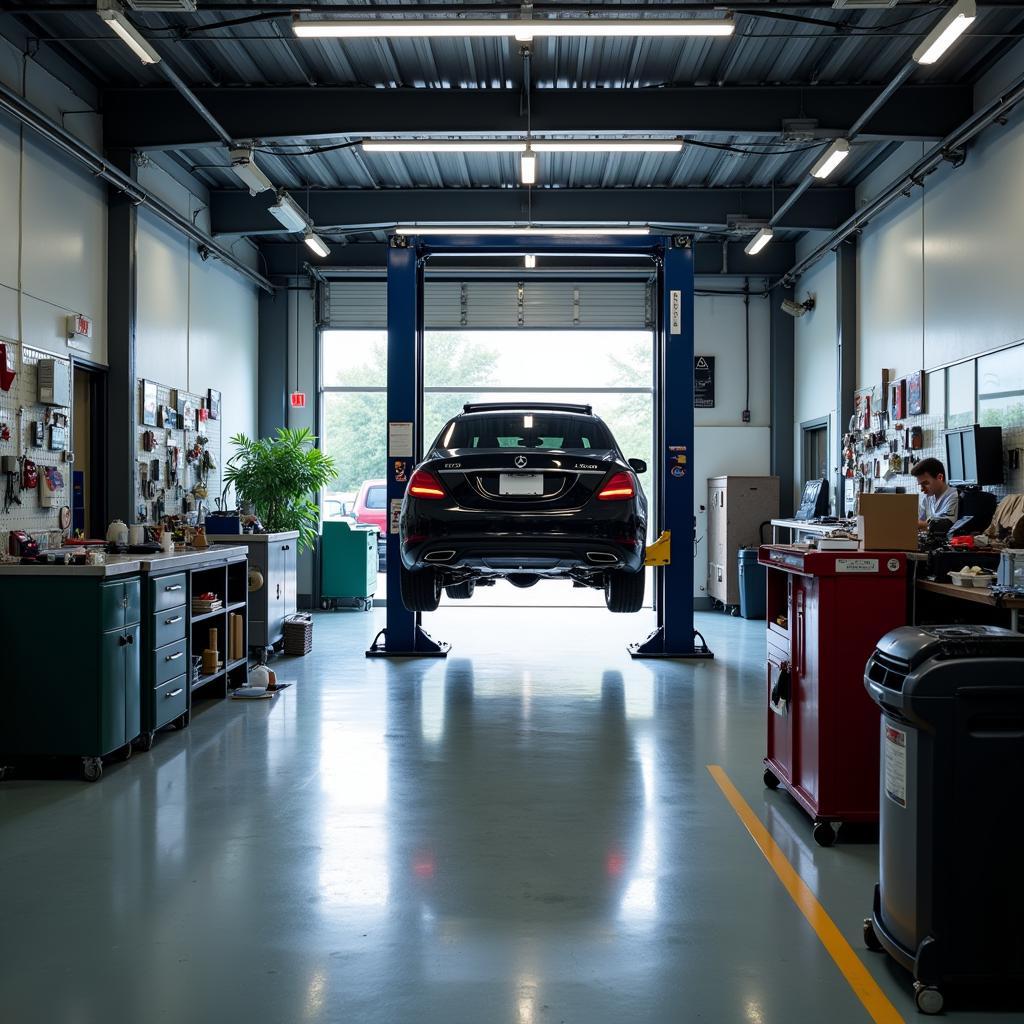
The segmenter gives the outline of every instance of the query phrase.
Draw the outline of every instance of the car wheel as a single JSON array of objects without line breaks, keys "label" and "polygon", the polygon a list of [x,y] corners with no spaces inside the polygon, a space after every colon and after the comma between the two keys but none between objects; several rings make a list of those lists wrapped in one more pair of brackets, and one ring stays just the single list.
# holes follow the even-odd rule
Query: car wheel
[{"label": "car wheel", "polygon": [[453,584],[445,587],[445,592],[450,599],[468,599],[472,597],[475,590],[476,580],[468,580],[457,584]]},{"label": "car wheel", "polygon": [[402,601],[407,609],[414,612],[433,611],[438,608],[441,592],[440,579],[434,570],[428,569],[413,572],[402,566],[400,570],[400,589]]},{"label": "car wheel", "polygon": [[645,589],[645,573],[642,568],[639,572],[628,572],[620,570],[609,571],[605,577],[605,599],[608,610],[617,613],[632,613],[640,610],[643,605]]}]

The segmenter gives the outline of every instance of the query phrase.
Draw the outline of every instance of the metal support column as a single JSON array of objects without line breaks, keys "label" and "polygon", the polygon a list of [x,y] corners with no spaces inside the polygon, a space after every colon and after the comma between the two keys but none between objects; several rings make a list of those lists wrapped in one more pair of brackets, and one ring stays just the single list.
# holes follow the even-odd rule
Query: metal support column
[{"label": "metal support column", "polygon": [[[134,486],[136,475],[136,427],[139,401],[136,374],[136,340],[137,272],[136,257],[138,206],[136,199],[111,184],[109,188],[107,245],[107,351],[108,373],[106,424],[105,519],[119,518],[128,523],[136,521]],[[109,157],[111,163],[126,175],[136,177],[136,169],[129,151],[119,151]]]},{"label": "metal support column", "polygon": [[258,436],[262,438],[273,436],[277,429],[288,426],[287,382],[288,378],[288,313],[290,294],[287,288],[281,288],[272,293],[260,292],[258,302]]},{"label": "metal support column", "polygon": [[654,458],[660,477],[658,526],[672,535],[671,560],[667,566],[654,568],[657,627],[643,642],[628,646],[632,657],[712,658],[711,652],[694,628],[694,539],[695,533],[693,468],[694,446],[693,378],[694,372],[694,274],[692,241],[688,238],[666,238],[661,256],[658,308]]},{"label": "metal support column", "polygon": [[781,301],[794,298],[794,288],[777,288],[770,298],[770,413],[771,417],[770,472],[779,477],[780,513],[784,519],[793,514],[795,501],[795,319],[781,309]]},{"label": "metal support column", "polygon": [[388,428],[386,474],[387,482],[387,592],[386,625],[366,653],[368,657],[397,657],[446,656],[451,645],[434,641],[421,627],[422,614],[407,610],[400,597],[401,538],[392,526],[405,493],[408,478],[422,454],[423,358],[423,261],[416,245],[392,236],[388,250],[387,275],[387,424]]},{"label": "metal support column", "polygon": [[846,481],[843,469],[843,438],[853,412],[854,392],[857,385],[857,250],[855,237],[841,243],[836,251],[837,360],[836,427],[832,443],[832,454],[835,470],[835,514],[842,517],[845,513]]}]

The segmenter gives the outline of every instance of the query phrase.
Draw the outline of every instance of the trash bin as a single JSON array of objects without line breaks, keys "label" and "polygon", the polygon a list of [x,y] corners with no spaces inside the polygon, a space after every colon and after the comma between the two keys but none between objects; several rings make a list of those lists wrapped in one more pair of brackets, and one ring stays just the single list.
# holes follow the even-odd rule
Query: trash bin
[{"label": "trash bin", "polygon": [[758,562],[758,547],[738,549],[738,577],[740,597],[740,615],[747,619],[766,619],[766,567]]},{"label": "trash bin", "polygon": [[866,664],[865,687],[881,709],[880,880],[875,889],[872,916],[864,921],[864,939],[869,948],[885,951],[914,975],[917,1007],[924,1013],[940,1013],[944,1002],[943,986],[965,983],[1009,985],[1024,982],[1024,944],[1020,937],[1020,922],[1024,915],[1024,876],[1020,862],[1024,823],[1019,808],[1024,766],[1024,636],[996,626],[899,627],[885,635]]},{"label": "trash bin", "polygon": [[378,531],[375,526],[342,521],[325,521],[322,526],[321,549],[321,605],[325,608],[347,605],[368,610],[372,607],[372,600],[377,584],[378,562]]}]

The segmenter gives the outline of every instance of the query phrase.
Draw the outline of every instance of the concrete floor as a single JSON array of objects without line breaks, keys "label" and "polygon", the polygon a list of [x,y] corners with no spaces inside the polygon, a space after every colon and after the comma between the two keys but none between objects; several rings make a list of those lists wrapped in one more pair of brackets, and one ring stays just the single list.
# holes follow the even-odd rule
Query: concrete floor
[{"label": "concrete floor", "polygon": [[[278,660],[280,676],[296,684],[269,703],[208,703],[185,733],[163,733],[152,751],[110,768],[101,783],[15,778],[0,784],[0,1020],[14,1024],[386,1022],[390,1024],[603,1024],[607,1022],[864,1022],[868,1015],[763,858],[705,768],[722,764],[903,1015],[915,1018],[908,978],[881,956],[861,950],[861,920],[870,904],[878,848],[868,841],[818,849],[806,820],[785,794],[761,787],[764,625],[709,613],[697,618],[718,659],[709,663],[631,662],[623,646],[648,632],[650,615],[612,616],[601,610],[476,609],[470,604],[428,615],[427,630],[455,645],[447,661],[383,662],[362,656],[384,613],[318,614],[312,656]],[[1021,1018],[973,1010],[956,1013],[963,1024]]]}]

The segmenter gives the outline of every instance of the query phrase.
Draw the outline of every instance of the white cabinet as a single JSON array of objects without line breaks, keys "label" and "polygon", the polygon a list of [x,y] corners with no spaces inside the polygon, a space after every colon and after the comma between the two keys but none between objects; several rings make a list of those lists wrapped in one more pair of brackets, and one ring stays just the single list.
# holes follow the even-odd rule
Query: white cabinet
[{"label": "white cabinet", "polygon": [[720,476],[708,479],[707,539],[708,543],[708,573],[707,592],[709,596],[727,606],[739,606],[739,596],[737,554],[740,548],[761,544],[761,525],[779,516],[779,477]]}]

